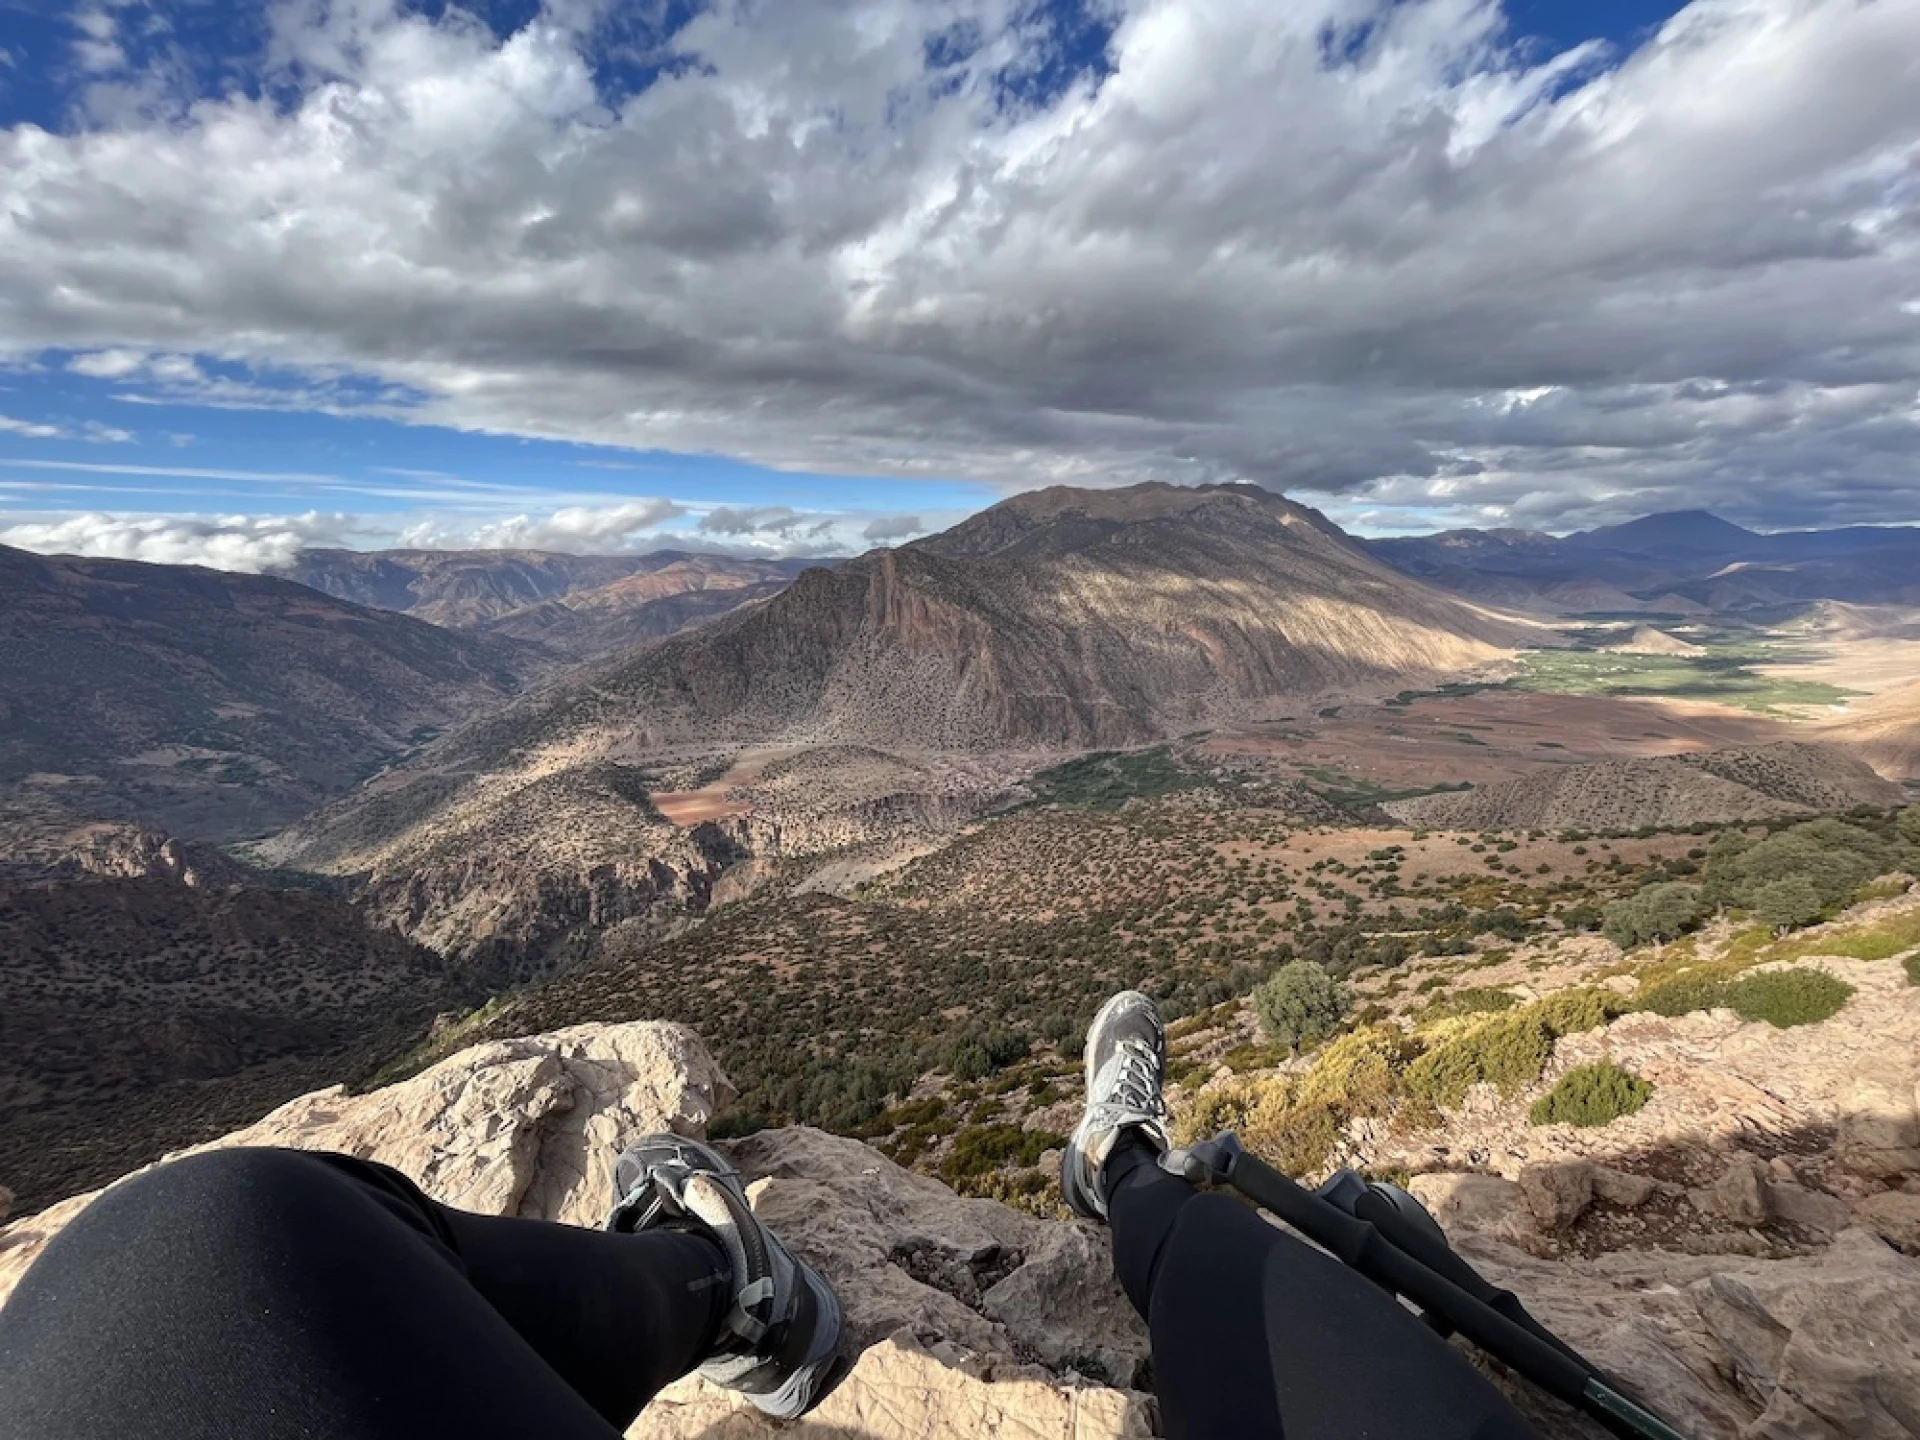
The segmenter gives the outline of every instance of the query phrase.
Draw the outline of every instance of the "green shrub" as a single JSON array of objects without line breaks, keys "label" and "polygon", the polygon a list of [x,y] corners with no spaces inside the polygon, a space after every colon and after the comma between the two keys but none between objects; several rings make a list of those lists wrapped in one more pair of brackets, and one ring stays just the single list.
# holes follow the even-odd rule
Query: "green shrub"
[{"label": "green shrub", "polygon": [[1920,951],[1907,956],[1902,963],[1910,985],[1920,986]]},{"label": "green shrub", "polygon": [[1625,1011],[1626,1003],[1611,991],[1588,987],[1558,992],[1539,1001],[1529,1008],[1554,1038],[1581,1033],[1601,1027]]},{"label": "green shrub", "polygon": [[1566,930],[1576,932],[1590,932],[1599,929],[1603,919],[1602,911],[1595,906],[1582,902],[1569,907],[1560,914],[1560,921]]},{"label": "green shrub", "polygon": [[1302,959],[1284,965],[1253,992],[1256,1013],[1267,1037],[1275,1043],[1297,1050],[1311,1045],[1333,1033],[1348,1010],[1348,997],[1322,966]]},{"label": "green shrub", "polygon": [[1334,1040],[1317,1056],[1311,1070],[1300,1080],[1297,1099],[1302,1104],[1324,1106],[1346,1117],[1385,1114],[1399,1085],[1400,1073],[1420,1047],[1395,1025],[1387,1024],[1355,1030]]},{"label": "green shrub", "polygon": [[1783,931],[1807,925],[1820,918],[1824,907],[1820,891],[1807,876],[1795,875],[1768,882],[1753,889],[1750,899],[1751,908],[1755,918],[1775,931]]},{"label": "green shrub", "polygon": [[1686,972],[1642,989],[1633,999],[1633,1008],[1671,1017],[1728,1005],[1727,980],[1711,972]]},{"label": "green shrub", "polygon": [[1690,884],[1666,882],[1646,886],[1634,895],[1607,905],[1601,929],[1607,938],[1624,950],[1648,943],[1676,939],[1699,922],[1705,909],[1699,888]]},{"label": "green shrub", "polygon": [[1550,1091],[1531,1107],[1529,1118],[1533,1124],[1569,1124],[1579,1126],[1598,1126],[1641,1109],[1653,1095],[1654,1086],[1607,1058],[1566,1072]]},{"label": "green shrub", "polygon": [[1538,1078],[1551,1052],[1554,1039],[1530,1008],[1492,1018],[1435,1047],[1413,1062],[1407,1070],[1403,1082],[1408,1093],[1442,1107],[1458,1105],[1472,1085],[1482,1082],[1492,1083],[1504,1094],[1511,1094]]},{"label": "green shrub", "polygon": [[1828,1020],[1855,994],[1853,987],[1823,971],[1808,969],[1786,969],[1746,975],[1727,986],[1727,1003],[1745,1020],[1764,1020],[1780,1029]]},{"label": "green shrub", "polygon": [[956,1133],[951,1149],[939,1166],[940,1175],[951,1186],[964,1179],[1012,1165],[1031,1167],[1043,1152],[1065,1145],[1065,1137],[1049,1132],[1024,1129],[1018,1126],[1002,1123],[971,1126]]},{"label": "green shrub", "polygon": [[1488,987],[1470,987],[1460,991],[1437,997],[1419,1012],[1415,1020],[1416,1025],[1427,1025],[1439,1020],[1471,1015],[1497,1013],[1515,1008],[1519,1003],[1518,998],[1506,990]]},{"label": "green shrub", "polygon": [[1711,845],[1705,869],[1706,893],[1709,903],[1757,909],[1759,896],[1781,881],[1798,880],[1811,889],[1822,908],[1843,904],[1859,886],[1888,871],[1898,858],[1898,847],[1873,831],[1828,817],[1805,822],[1757,841],[1739,832],[1725,832]]}]

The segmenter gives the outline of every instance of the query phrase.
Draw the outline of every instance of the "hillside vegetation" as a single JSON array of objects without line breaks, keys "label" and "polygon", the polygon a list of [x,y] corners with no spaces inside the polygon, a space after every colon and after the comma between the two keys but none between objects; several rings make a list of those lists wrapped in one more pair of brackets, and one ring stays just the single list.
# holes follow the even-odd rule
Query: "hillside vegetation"
[{"label": "hillside vegetation", "polygon": [[357,1072],[422,1035],[436,1013],[470,1007],[478,993],[437,956],[388,932],[369,930],[341,900],[308,892],[190,886],[169,878],[7,885],[0,892],[0,1133],[6,1137],[5,1182],[23,1210],[109,1180],[174,1148],[213,1137],[302,1092]]},{"label": "hillside vegetation", "polygon": [[0,779],[0,791],[53,790],[62,804],[78,813],[134,819],[203,839],[223,840],[264,832],[331,798],[442,730],[497,705],[520,688],[520,647],[454,634],[422,622],[334,600],[290,581],[185,567],[34,555],[0,546]]}]

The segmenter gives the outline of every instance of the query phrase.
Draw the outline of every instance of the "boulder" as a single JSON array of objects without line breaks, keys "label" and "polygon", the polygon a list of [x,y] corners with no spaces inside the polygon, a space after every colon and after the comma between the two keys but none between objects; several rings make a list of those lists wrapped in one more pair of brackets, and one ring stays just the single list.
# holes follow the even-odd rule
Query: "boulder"
[{"label": "boulder", "polygon": [[[337,1086],[294,1099],[253,1125],[197,1149],[257,1145],[339,1151],[392,1164],[444,1203],[480,1212],[598,1225],[608,1206],[613,1162],[624,1140],[660,1130],[701,1137],[710,1118],[734,1097],[734,1089],[691,1028],[675,1024],[582,1025],[537,1037],[487,1043],[459,1053],[406,1081],[359,1096]],[[0,1302],[48,1238],[93,1198],[82,1194],[0,1231]]]},{"label": "boulder", "polygon": [[1858,1078],[1842,1099],[1833,1156],[1841,1166],[1857,1175],[1880,1180],[1895,1180],[1920,1172],[1920,1112],[1916,1111],[1915,1077],[1909,1073],[1884,1073]]},{"label": "boulder", "polygon": [[924,1338],[959,1342],[977,1355],[1008,1361],[1020,1358],[1129,1386],[1150,1354],[1146,1330],[1114,1280],[1107,1233],[1096,1227],[1045,1221],[993,1201],[960,1197],[936,1180],[903,1169],[858,1141],[800,1127],[758,1133],[726,1147],[750,1184],[754,1206],[798,1252],[819,1264],[840,1293],[861,1344],[907,1328]]},{"label": "boulder", "polygon": [[1736,1156],[1722,1175],[1713,1185],[1688,1192],[1695,1205],[1704,1214],[1747,1226],[1763,1226],[1771,1217],[1766,1165],[1751,1156],[1742,1154]]},{"label": "boulder", "polygon": [[1529,1165],[1520,1172],[1517,1182],[1529,1212],[1543,1231],[1553,1234],[1567,1229],[1584,1214],[1595,1198],[1596,1185],[1595,1167],[1587,1160],[1574,1159]]},{"label": "boulder", "polygon": [[1592,1184],[1595,1197],[1607,1203],[1630,1209],[1638,1208],[1648,1203],[1658,1188],[1656,1181],[1649,1177],[1594,1164],[1592,1168]]},{"label": "boulder", "polygon": [[1912,1255],[1920,1255],[1920,1194],[1900,1192],[1885,1192],[1867,1198],[1855,1206],[1853,1216],[1858,1223],[1874,1231],[1889,1243]]},{"label": "boulder", "polygon": [[1906,1440],[1920,1432],[1920,1263],[1900,1255],[1867,1230],[1849,1229],[1813,1267],[1757,1266],[1740,1273],[1718,1273],[1691,1286],[1689,1293],[1712,1334],[1724,1348],[1736,1383],[1762,1412],[1740,1435],[1743,1440]]},{"label": "boulder", "polygon": [[1809,1231],[1815,1240],[1824,1241],[1832,1238],[1850,1223],[1847,1205],[1835,1196],[1803,1187],[1796,1183],[1773,1181],[1766,1186],[1767,1204],[1774,1218]]},{"label": "boulder", "polygon": [[1451,1237],[1457,1232],[1487,1234],[1518,1243],[1536,1239],[1524,1193],[1518,1184],[1498,1176],[1467,1172],[1435,1172],[1414,1176],[1408,1183],[1408,1190],[1431,1212]]}]

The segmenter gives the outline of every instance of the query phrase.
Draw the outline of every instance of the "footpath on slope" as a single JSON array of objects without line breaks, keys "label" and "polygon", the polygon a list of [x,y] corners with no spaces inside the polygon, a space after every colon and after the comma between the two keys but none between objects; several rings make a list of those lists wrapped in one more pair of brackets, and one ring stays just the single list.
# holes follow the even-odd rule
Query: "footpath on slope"
[{"label": "footpath on slope", "polygon": [[[818,1440],[924,1440],[928,1437],[1088,1440],[1156,1434],[1145,1333],[1111,1279],[1106,1235],[1097,1227],[1035,1218],[986,1199],[964,1199],[855,1141],[797,1127],[763,1132],[725,1146],[749,1178],[755,1207],[840,1290],[861,1355],[846,1383],[805,1423],[778,1428],[694,1378],[670,1388],[629,1431],[633,1437],[748,1440],[780,1434]],[[1504,1233],[1510,1196],[1475,1189],[1499,1176],[1451,1177],[1432,1194],[1465,1251],[1602,1364],[1640,1388],[1690,1436],[1705,1440],[1920,1436],[1920,1263],[1862,1225],[1843,1224],[1820,1250],[1786,1259],[1641,1250],[1559,1259],[1530,1254]],[[696,1036],[682,1025],[644,1023],[585,1026],[467,1049],[404,1083],[358,1097],[335,1087],[296,1100],[212,1146],[267,1144],[341,1150],[394,1164],[444,1203],[593,1226],[606,1207],[612,1161],[625,1138],[666,1128],[697,1137],[732,1098],[732,1086]],[[1875,1127],[1854,1132],[1862,1162],[1877,1165],[1882,1193],[1920,1198],[1920,1129],[1911,1053],[1906,1073],[1876,1099]],[[45,1242],[92,1198],[81,1195],[0,1230],[0,1304]],[[1524,1385],[1496,1373],[1549,1438],[1600,1433]]]}]

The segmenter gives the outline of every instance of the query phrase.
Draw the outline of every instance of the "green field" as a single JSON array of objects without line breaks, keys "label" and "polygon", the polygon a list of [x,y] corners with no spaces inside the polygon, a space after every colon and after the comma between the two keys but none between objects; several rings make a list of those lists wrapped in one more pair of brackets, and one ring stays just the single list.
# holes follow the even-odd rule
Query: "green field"
[{"label": "green field", "polygon": [[1205,787],[1209,781],[1180,762],[1168,745],[1135,752],[1097,752],[1038,773],[1028,782],[1040,803],[1091,809],[1114,809],[1133,799],[1150,799],[1177,791]]},{"label": "green field", "polygon": [[1554,694],[1600,695],[1620,697],[1657,696],[1706,701],[1763,713],[1777,713],[1787,706],[1834,706],[1858,693],[1823,683],[1763,675],[1748,667],[1757,663],[1780,663],[1792,657],[1749,644],[1724,647],[1699,656],[1638,655],[1590,650],[1533,651],[1521,655],[1524,672],[1510,683],[1516,688]]}]

